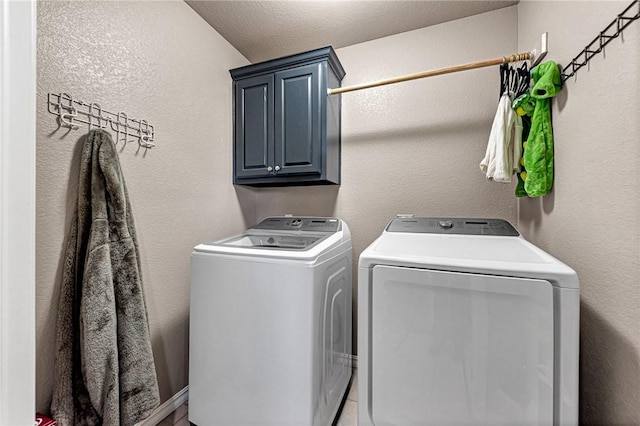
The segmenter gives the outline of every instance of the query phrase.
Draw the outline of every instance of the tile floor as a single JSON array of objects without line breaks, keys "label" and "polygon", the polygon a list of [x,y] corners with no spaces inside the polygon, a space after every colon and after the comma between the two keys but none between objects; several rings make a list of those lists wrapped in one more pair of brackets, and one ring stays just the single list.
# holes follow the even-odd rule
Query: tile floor
[{"label": "tile floor", "polygon": [[352,377],[352,381],[350,390],[346,400],[343,406],[336,426],[357,426],[357,376],[355,368]]},{"label": "tile floor", "polygon": [[188,402],[181,406],[171,414],[161,421],[157,426],[189,426],[188,415]]},{"label": "tile floor", "polygon": [[[347,399],[344,404],[339,418],[335,426],[357,426],[357,376],[355,370],[352,377],[352,384]],[[189,426],[188,415],[188,401],[157,425],[160,426]]]}]

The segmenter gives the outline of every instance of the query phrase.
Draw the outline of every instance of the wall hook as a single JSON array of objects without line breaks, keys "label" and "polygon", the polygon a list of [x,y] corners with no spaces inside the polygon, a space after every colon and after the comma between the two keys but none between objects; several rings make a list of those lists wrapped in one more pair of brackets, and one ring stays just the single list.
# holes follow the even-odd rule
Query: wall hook
[{"label": "wall hook", "polygon": [[[117,122],[115,123],[117,127],[116,132],[116,144],[120,142],[121,139],[120,134],[120,129],[121,125],[125,128],[125,132],[123,140],[125,146],[127,145],[129,133],[128,135],[128,119],[127,114],[121,111],[122,112],[118,112],[117,117]],[[119,121],[120,120],[122,116],[124,118],[124,122]]]},{"label": "wall hook", "polygon": [[[139,145],[146,149],[155,147],[155,145],[152,141],[154,135],[150,134],[149,125],[146,119],[141,119],[139,123],[139,128],[140,134]],[[146,127],[143,131],[142,127],[143,122]]]},{"label": "wall hook", "polygon": [[[94,116],[97,120],[97,126],[101,129],[105,129],[109,121],[103,117],[102,108],[100,104],[94,102],[89,104],[88,121],[88,130],[90,131],[92,126]],[[95,106],[98,110],[98,115],[93,115],[93,109]],[[104,120],[104,125],[102,124]]]},{"label": "wall hook", "polygon": [[[79,128],[79,125],[75,124],[73,120],[77,115],[77,110],[73,104],[73,100],[71,96],[65,92],[60,95],[59,118],[62,125],[69,128],[74,130]],[[63,106],[62,101],[65,97],[69,102],[69,106]],[[69,113],[63,112],[63,109],[68,109]]]}]

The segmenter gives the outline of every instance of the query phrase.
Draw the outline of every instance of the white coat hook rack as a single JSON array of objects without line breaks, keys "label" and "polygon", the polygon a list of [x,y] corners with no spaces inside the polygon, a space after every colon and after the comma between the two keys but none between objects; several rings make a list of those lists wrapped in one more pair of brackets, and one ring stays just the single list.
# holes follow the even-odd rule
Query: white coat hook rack
[{"label": "white coat hook rack", "polygon": [[48,93],[48,111],[52,114],[57,115],[60,126],[75,130],[79,129],[81,124],[86,124],[89,130],[93,128],[110,129],[116,133],[115,140],[116,144],[120,141],[130,142],[137,141],[140,147],[147,149],[154,147],[155,129],[146,119],[139,119],[129,118],[125,112],[113,113],[105,110],[96,102],[89,103],[73,99],[68,93]]}]

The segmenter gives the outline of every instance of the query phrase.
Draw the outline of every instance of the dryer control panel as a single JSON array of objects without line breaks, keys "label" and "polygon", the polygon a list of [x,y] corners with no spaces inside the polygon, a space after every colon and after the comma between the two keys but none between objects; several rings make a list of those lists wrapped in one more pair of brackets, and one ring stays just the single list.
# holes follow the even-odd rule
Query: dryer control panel
[{"label": "dryer control panel", "polygon": [[454,218],[416,217],[409,215],[401,215],[395,219],[387,226],[386,231],[391,232],[426,233],[448,234],[471,235],[504,236],[519,236],[518,231],[506,220],[498,219]]},{"label": "dryer control panel", "polygon": [[271,230],[308,231],[331,232],[338,232],[341,228],[339,218],[327,217],[287,217],[268,217],[252,228],[254,229]]}]

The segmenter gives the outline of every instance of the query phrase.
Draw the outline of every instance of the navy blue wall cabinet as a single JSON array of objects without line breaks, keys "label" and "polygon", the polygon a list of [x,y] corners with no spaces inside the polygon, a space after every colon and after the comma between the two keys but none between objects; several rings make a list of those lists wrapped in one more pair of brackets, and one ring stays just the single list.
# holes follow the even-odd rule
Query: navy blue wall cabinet
[{"label": "navy blue wall cabinet", "polygon": [[345,73],[332,47],[325,47],[319,49],[230,70],[233,81],[234,105],[234,184],[266,186],[340,184],[341,122],[341,102],[340,95],[327,96],[327,89],[339,87]]}]

